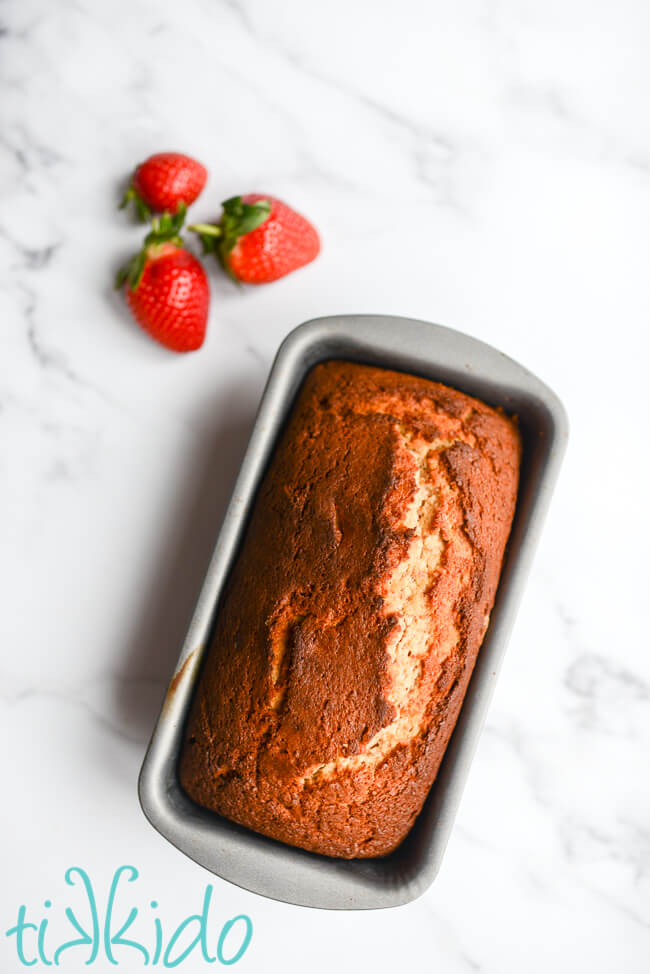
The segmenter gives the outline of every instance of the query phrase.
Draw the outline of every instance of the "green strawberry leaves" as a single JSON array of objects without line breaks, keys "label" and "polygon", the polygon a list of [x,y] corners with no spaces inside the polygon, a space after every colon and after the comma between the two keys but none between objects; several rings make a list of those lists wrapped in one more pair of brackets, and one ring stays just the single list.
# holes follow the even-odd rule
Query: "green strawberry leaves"
[{"label": "green strawberry leaves", "polygon": [[132,200],[134,203],[137,215],[140,221],[147,224],[152,218],[152,211],[132,185],[130,185],[125,194],[118,208],[125,209]]},{"label": "green strawberry leaves", "polygon": [[272,203],[268,200],[260,200],[254,203],[245,203],[240,195],[227,200],[222,203],[223,213],[219,224],[194,224],[187,228],[197,233],[201,242],[203,255],[214,253],[224,269],[233,280],[238,281],[229,268],[227,259],[228,255],[234,248],[240,238],[258,228],[269,218]]},{"label": "green strawberry leaves", "polygon": [[223,216],[220,224],[222,228],[222,249],[229,252],[233,249],[240,237],[255,230],[268,218],[271,208],[270,200],[261,200],[251,204],[243,202],[242,196],[235,196],[223,202]]},{"label": "green strawberry leaves", "polygon": [[184,223],[187,211],[185,203],[181,200],[178,205],[176,213],[172,214],[165,210],[159,217],[153,218],[151,231],[145,239],[145,246],[152,244],[161,243],[174,240],[175,238],[179,238],[179,245],[182,245],[179,235]]},{"label": "green strawberry leaves", "polygon": [[177,211],[174,215],[166,211],[151,220],[151,230],[145,238],[143,248],[118,272],[115,282],[116,289],[120,289],[127,281],[131,290],[136,290],[139,284],[143,274],[147,258],[152,255],[159,246],[166,243],[171,243],[178,247],[183,247],[183,241],[180,235],[185,220],[187,208],[182,200],[178,205]]},{"label": "green strawberry leaves", "polygon": [[[241,196],[235,196],[223,202],[223,213],[219,224],[195,224],[187,228],[198,234],[204,255],[214,253],[224,269],[233,280],[237,280],[229,268],[227,258],[241,237],[260,227],[269,217],[271,210],[271,201],[265,199],[252,203],[246,203]],[[143,248],[116,275],[115,287],[119,289],[127,283],[132,290],[136,290],[140,282],[148,257],[153,256],[157,247],[165,243],[171,243],[179,247],[184,245],[180,235],[186,217],[187,207],[183,201],[179,202],[176,213],[165,211],[158,216],[154,216],[132,185],[125,195],[120,208],[124,208],[130,201],[134,201],[138,214],[143,221],[151,222],[151,229],[145,238]]]},{"label": "green strawberry leaves", "polygon": [[115,289],[121,289],[127,281],[132,291],[137,289],[143,274],[146,261],[146,252],[143,248],[128,263],[118,271],[115,281]]}]

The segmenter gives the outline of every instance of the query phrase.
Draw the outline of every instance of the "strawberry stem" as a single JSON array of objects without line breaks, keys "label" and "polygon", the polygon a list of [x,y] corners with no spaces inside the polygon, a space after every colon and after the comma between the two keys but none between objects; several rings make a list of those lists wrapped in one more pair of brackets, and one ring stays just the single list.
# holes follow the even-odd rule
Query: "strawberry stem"
[{"label": "strawberry stem", "polygon": [[205,224],[194,224],[188,226],[188,230],[201,234],[205,234],[209,236],[218,237],[222,236],[222,230],[219,225]]}]

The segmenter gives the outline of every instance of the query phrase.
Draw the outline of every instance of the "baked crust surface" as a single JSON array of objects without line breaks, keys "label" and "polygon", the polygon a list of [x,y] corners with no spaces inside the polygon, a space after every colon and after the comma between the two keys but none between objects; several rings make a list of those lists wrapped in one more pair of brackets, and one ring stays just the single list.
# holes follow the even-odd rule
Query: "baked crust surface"
[{"label": "baked crust surface", "polygon": [[402,373],[346,362],[330,361],[316,366],[307,377],[257,495],[240,553],[229,578],[189,716],[179,768],[182,786],[194,801],[262,834],[318,853],[343,858],[383,856],[395,849],[408,833],[435,778],[460,709],[494,601],[504,551],[515,508],[521,442],[514,422],[498,411],[449,387]]}]

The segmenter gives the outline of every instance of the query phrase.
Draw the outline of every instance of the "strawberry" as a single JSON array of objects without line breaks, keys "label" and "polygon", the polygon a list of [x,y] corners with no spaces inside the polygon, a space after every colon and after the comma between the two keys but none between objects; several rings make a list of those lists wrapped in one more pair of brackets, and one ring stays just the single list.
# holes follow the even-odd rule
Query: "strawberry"
[{"label": "strawberry", "polygon": [[186,352],[198,349],[204,343],[209,307],[209,284],[203,267],[197,258],[183,248],[178,232],[184,218],[184,205],[174,217],[167,213],[153,220],[153,229],[145,239],[144,247],[117,276],[116,287],[124,287],[126,300],[134,317],[144,330],[165,347],[177,352]]},{"label": "strawberry", "polygon": [[197,224],[189,228],[199,233],[205,252],[215,252],[224,269],[237,281],[253,284],[260,284],[274,281],[312,261],[320,252],[320,241],[317,231],[307,219],[278,199],[260,193],[227,199],[223,204],[223,214],[218,224]]},{"label": "strawberry", "polygon": [[188,207],[198,198],[204,187],[207,179],[207,171],[201,163],[186,155],[168,152],[152,155],[136,168],[131,184],[121,204],[121,208],[125,207],[130,200],[134,200],[140,218],[144,221],[150,219],[152,212],[176,212],[181,201]]}]

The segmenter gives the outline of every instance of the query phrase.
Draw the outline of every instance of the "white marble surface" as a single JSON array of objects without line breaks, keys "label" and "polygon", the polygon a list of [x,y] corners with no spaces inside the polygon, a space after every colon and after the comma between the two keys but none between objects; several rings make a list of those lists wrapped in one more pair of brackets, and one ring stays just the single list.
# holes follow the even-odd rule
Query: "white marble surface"
[{"label": "white marble surface", "polygon": [[[569,453],[442,871],[427,896],[391,913],[325,914],[270,903],[215,879],[215,915],[250,914],[256,929],[240,971],[420,970],[454,972],[647,972],[650,966],[650,678],[647,628],[649,459],[647,387],[650,243],[649,10],[644,0],[508,0],[302,4],[295,0],[188,0],[181,3],[23,0],[1,6],[0,215],[2,366],[0,374],[2,651],[0,705],[2,759],[0,933],[10,927],[22,902],[41,916],[48,895],[60,911],[67,866],[84,866],[103,890],[118,864],[133,863],[141,872],[137,902],[156,897],[166,924],[198,908],[209,875],[157,836],[139,811],[135,788],[139,765],[212,545],[274,350],[290,327],[313,316],[350,311],[394,313],[438,321],[492,342],[539,374],[564,398],[573,427]],[[241,190],[276,193],[311,215],[323,234],[324,253],[311,267],[266,289],[239,291],[214,273],[209,337],[201,353],[182,358],[159,349],[135,328],[111,288],[112,271],[137,245],[141,231],[114,210],[125,176],[137,160],[167,147],[193,152],[211,168],[208,188],[192,215],[209,219],[220,200]],[[2,971],[20,970],[12,941],[0,935]],[[209,969],[201,959],[188,960],[181,970]],[[95,970],[115,969],[99,957]]]}]

